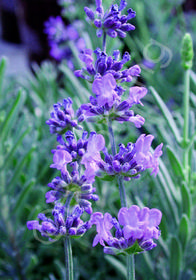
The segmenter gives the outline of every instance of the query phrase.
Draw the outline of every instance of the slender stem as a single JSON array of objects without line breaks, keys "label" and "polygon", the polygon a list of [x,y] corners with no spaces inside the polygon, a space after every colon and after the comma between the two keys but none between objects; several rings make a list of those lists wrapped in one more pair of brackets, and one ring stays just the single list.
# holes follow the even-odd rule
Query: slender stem
[{"label": "slender stem", "polygon": [[[65,236],[64,242],[65,260],[65,269],[66,271],[65,280],[73,280],[73,266],[72,251],[71,240],[69,235]],[[70,192],[67,198],[65,205],[65,217],[66,219],[69,214],[69,208],[71,200],[73,196],[73,192]]]},{"label": "slender stem", "polygon": [[103,46],[102,49],[103,47],[103,52],[106,52],[106,32],[104,32],[103,37]]},{"label": "slender stem", "polygon": [[[135,280],[135,268],[134,259],[134,255],[129,255],[131,256],[127,256],[127,280]],[[125,190],[123,178],[122,176],[118,176],[118,181],[119,189],[121,204],[122,207],[127,207],[126,193]],[[110,142],[113,156],[117,155],[116,154],[116,147],[115,142],[114,135],[112,127],[112,123],[110,119],[108,121],[108,127]]]},{"label": "slender stem", "polygon": [[75,279],[73,277],[73,266],[72,251],[71,240],[69,236],[66,236],[64,240],[65,259],[66,269],[66,275],[65,280],[71,280]]},{"label": "slender stem", "polygon": [[124,183],[122,176],[118,176],[119,191],[120,195],[121,205],[123,207],[127,207],[126,194],[125,190]]},{"label": "slender stem", "polygon": [[184,168],[186,181],[188,181],[189,173],[189,150],[187,149],[187,145],[189,141],[189,103],[190,85],[190,71],[189,69],[185,71],[185,82],[184,101],[184,122],[183,137],[183,141],[185,146],[183,156],[183,166]]},{"label": "slender stem", "polygon": [[74,194],[73,192],[70,192],[65,203],[65,213],[66,219],[69,214],[69,208],[71,200]]},{"label": "slender stem", "polygon": [[108,127],[110,142],[113,156],[117,155],[116,154],[116,146],[114,136],[112,125],[112,122],[109,118],[108,121]]},{"label": "slender stem", "polygon": [[135,280],[135,266],[134,259],[134,255],[131,255],[127,257],[127,280]]}]

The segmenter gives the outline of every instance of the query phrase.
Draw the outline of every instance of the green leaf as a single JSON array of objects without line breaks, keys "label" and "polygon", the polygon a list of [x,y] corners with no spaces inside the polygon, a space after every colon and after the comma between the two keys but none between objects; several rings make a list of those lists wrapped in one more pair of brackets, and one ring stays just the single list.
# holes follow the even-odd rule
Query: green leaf
[{"label": "green leaf", "polygon": [[1,97],[2,86],[5,72],[6,66],[6,58],[4,57],[3,56],[0,62],[0,95]]},{"label": "green leaf", "polygon": [[16,144],[15,142],[11,150],[7,156],[6,157],[4,161],[3,165],[0,169],[0,170],[3,169],[5,170],[10,163],[13,158],[13,156],[17,148],[21,145],[24,138],[31,130],[30,126],[29,128],[27,128],[19,138],[18,140],[17,138]]},{"label": "green leaf", "polygon": [[157,185],[157,187],[160,187],[162,191],[163,192],[168,204],[169,208],[170,215],[172,215],[176,226],[177,225],[178,225],[179,218],[178,209],[176,203],[171,194],[171,191],[168,184],[165,179],[165,177],[162,172],[160,169],[157,176],[161,184],[161,186]]},{"label": "green leaf", "polygon": [[183,183],[181,187],[182,204],[182,212],[186,214],[190,220],[191,217],[192,211],[192,201],[190,191],[185,183]]},{"label": "green leaf", "polygon": [[15,206],[13,210],[14,214],[15,213],[19,210],[21,205],[24,205],[24,201],[33,185],[35,184],[35,179],[31,179],[31,180],[24,188],[21,192],[18,198],[17,199]]},{"label": "green leaf", "polygon": [[171,239],[170,248],[170,280],[178,280],[181,268],[182,256],[182,251],[181,246],[179,241],[176,237],[172,237]]},{"label": "green leaf", "polygon": [[182,177],[183,181],[185,179],[184,172],[183,173],[183,168],[179,160],[176,155],[176,154],[170,146],[167,146],[166,148],[168,157],[170,161],[171,165],[172,168],[176,176]]},{"label": "green leaf", "polygon": [[180,135],[179,131],[175,122],[172,115],[169,110],[165,104],[162,99],[153,87],[150,87],[150,89],[155,100],[166,120],[168,125],[170,128],[177,142],[180,144],[182,139]]},{"label": "green leaf", "polygon": [[178,232],[179,239],[181,243],[183,251],[184,251],[189,237],[190,228],[189,227],[189,220],[186,214],[183,214],[182,218],[181,219],[179,227]]},{"label": "green leaf", "polygon": [[26,270],[26,274],[27,273],[33,270],[38,263],[39,261],[37,256],[35,255],[31,255],[30,258],[29,263],[25,270]]},{"label": "green leaf", "polygon": [[115,176],[109,175],[105,175],[102,177],[100,177],[101,180],[106,181],[113,181],[115,178]]},{"label": "green leaf", "polygon": [[121,275],[125,277],[126,277],[127,273],[125,265],[114,257],[109,255],[105,255],[105,259],[117,270],[118,270]]},{"label": "green leaf", "polygon": [[20,176],[22,169],[27,161],[30,159],[32,153],[35,149],[35,147],[32,147],[29,151],[22,159],[15,169],[14,173],[11,180],[8,184],[6,188],[11,192],[12,192],[15,187],[15,185],[17,181],[19,176]]},{"label": "green leaf", "polygon": [[6,117],[4,123],[2,124],[1,131],[1,141],[4,142],[6,137],[7,137],[10,130],[13,126],[14,121],[16,120],[17,116],[19,113],[25,101],[26,96],[24,91],[20,90],[19,90],[18,94],[10,111]]}]

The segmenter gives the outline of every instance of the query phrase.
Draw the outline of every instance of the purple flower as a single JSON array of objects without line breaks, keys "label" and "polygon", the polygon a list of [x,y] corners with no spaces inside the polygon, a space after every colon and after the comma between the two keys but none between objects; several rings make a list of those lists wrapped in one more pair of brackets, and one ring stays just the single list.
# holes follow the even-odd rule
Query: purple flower
[{"label": "purple flower", "polygon": [[[156,243],[154,243],[153,239],[158,239],[160,235],[160,231],[158,227],[161,221],[162,215],[161,211],[157,209],[150,209],[146,207],[142,209],[135,205],[133,205],[129,208],[125,207],[121,208],[118,214],[118,220],[114,218],[108,213],[103,214],[98,212],[92,214],[91,216],[90,223],[91,225],[95,224],[97,229],[97,234],[94,239],[93,246],[96,246],[99,242],[104,248],[104,252],[110,254],[124,254],[128,255],[137,253],[141,252],[145,250],[150,250],[156,247]],[[113,227],[115,228],[115,236],[110,232]],[[136,250],[136,246],[132,247],[137,242],[138,246]]]},{"label": "purple flower", "polygon": [[151,168],[153,169],[151,174],[153,174],[154,172],[155,176],[156,176],[159,170],[159,166],[158,159],[162,154],[162,148],[163,144],[161,144],[158,146],[156,148],[153,155],[150,151],[151,144],[155,136],[142,134],[138,139],[135,144],[135,151],[134,159],[138,165],[142,165],[144,169]]},{"label": "purple flower", "polygon": [[110,231],[113,226],[112,220],[112,216],[108,213],[103,214],[99,212],[96,212],[91,215],[90,223],[91,225],[96,224],[97,234],[94,239],[93,243],[93,247],[97,245],[99,243],[103,246],[105,246],[104,240],[106,242],[108,242],[108,239],[112,237],[112,235]]},{"label": "purple flower", "polygon": [[147,136],[143,133],[137,140],[135,144],[130,142],[126,147],[122,144],[119,145],[119,152],[115,156],[108,154],[106,147],[103,151],[105,157],[104,161],[100,161],[98,164],[102,172],[98,172],[100,176],[109,175],[113,177],[117,175],[123,176],[124,180],[128,181],[132,178],[140,178],[140,173],[147,169],[152,168],[152,174],[157,175],[159,168],[159,164],[158,160],[162,153],[162,143],[155,149],[154,153],[150,153],[150,149],[153,138],[152,134]]},{"label": "purple flower", "polygon": [[127,1],[121,0],[119,8],[117,4],[111,6],[108,11],[104,14],[104,10],[102,5],[102,1],[96,1],[96,13],[91,10],[90,8],[86,7],[85,6],[84,10],[89,20],[92,21],[97,29],[97,35],[98,37],[102,36],[103,32],[106,32],[107,35],[113,38],[117,37],[118,36],[122,38],[126,37],[126,32],[130,31],[135,29],[135,28],[132,24],[128,23],[129,20],[135,17],[136,13],[131,9],[127,10],[128,15],[121,15],[121,11],[124,10],[127,5]]},{"label": "purple flower", "polygon": [[59,43],[65,40],[66,40],[67,37],[65,24],[60,16],[55,17],[50,17],[49,20],[45,22],[45,27],[44,31],[48,36],[49,41],[51,42],[51,41],[55,43]]},{"label": "purple flower", "polygon": [[72,213],[66,218],[65,215],[65,206],[64,206],[60,203],[56,203],[52,212],[53,218],[53,220],[46,217],[44,214],[40,213],[37,218],[42,222],[40,223],[36,220],[28,221],[27,224],[27,228],[30,230],[38,230],[41,234],[42,236],[47,237],[48,237],[50,241],[57,237],[61,237],[66,235],[73,236],[82,236],[90,227],[90,226],[89,222],[83,222],[80,218],[84,211],[80,206],[76,205],[73,209]]},{"label": "purple flower", "polygon": [[104,149],[105,145],[105,141],[103,136],[94,132],[93,131],[90,135],[88,142],[87,149],[86,153],[83,156],[81,162],[81,164],[84,164],[86,169],[84,174],[87,178],[89,182],[93,182],[97,170],[99,170],[98,164],[101,160],[100,151],[102,151]]},{"label": "purple flower", "polygon": [[142,102],[139,100],[142,98],[147,94],[147,89],[143,87],[134,86],[129,89],[129,97],[126,101],[128,102],[130,107],[131,107],[136,104],[139,104],[143,106]]},{"label": "purple flower", "polygon": [[72,157],[71,156],[67,151],[63,150],[56,150],[53,157],[53,161],[54,163],[50,165],[51,168],[55,168],[59,170],[64,173],[66,173],[67,169],[67,164],[72,161]]},{"label": "purple flower", "polygon": [[111,108],[115,100],[118,96],[115,90],[116,86],[116,82],[112,74],[106,74],[105,76],[95,79],[92,86],[92,90],[93,92],[96,96],[97,105],[99,106],[103,106],[107,104]]},{"label": "purple flower", "polygon": [[68,99],[64,99],[62,103],[58,103],[53,105],[54,109],[55,110],[50,113],[51,118],[45,122],[47,123],[45,124],[49,125],[50,129],[50,133],[55,134],[62,134],[66,131],[72,129],[70,128],[82,129],[82,127],[78,125],[76,120],[74,120],[74,111],[72,107],[72,103],[73,103],[71,98],[66,98]]}]

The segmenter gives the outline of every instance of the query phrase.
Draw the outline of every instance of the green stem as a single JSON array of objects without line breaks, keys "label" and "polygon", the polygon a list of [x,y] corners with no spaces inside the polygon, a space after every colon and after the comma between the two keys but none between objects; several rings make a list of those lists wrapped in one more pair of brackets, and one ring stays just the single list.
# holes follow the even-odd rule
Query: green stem
[{"label": "green stem", "polygon": [[66,236],[64,240],[65,259],[66,269],[66,275],[65,280],[71,280],[75,279],[73,277],[73,266],[72,251],[71,240],[69,236]]},{"label": "green stem", "polygon": [[114,157],[116,154],[116,148],[114,136],[112,125],[112,123],[111,119],[108,119],[108,128],[110,141],[112,153]]},{"label": "green stem", "polygon": [[135,280],[135,266],[134,259],[134,255],[129,255],[131,256],[127,256],[127,280]]},{"label": "green stem", "polygon": [[190,85],[190,71],[189,69],[185,71],[185,82],[184,101],[184,121],[183,138],[183,142],[185,146],[184,148],[183,157],[183,164],[185,175],[186,180],[188,183],[189,173],[189,150],[187,147],[189,140],[189,103]]},{"label": "green stem", "polygon": [[127,207],[126,194],[124,184],[123,178],[122,176],[118,176],[119,191],[120,195],[121,205],[123,207]]},{"label": "green stem", "polygon": [[103,47],[103,52],[106,52],[106,32],[104,32],[103,37],[103,46],[102,49]]},{"label": "green stem", "polygon": [[[135,280],[135,268],[134,259],[134,255],[129,255],[131,256],[127,256],[127,280]],[[126,193],[125,190],[123,178],[122,176],[118,176],[118,181],[119,189],[121,204],[122,207],[127,207]],[[110,142],[113,156],[117,155],[116,154],[116,147],[115,142],[114,135],[112,127],[112,123],[110,119],[108,121],[108,127]]]},{"label": "green stem", "polygon": [[[71,240],[69,235],[66,235],[64,241],[65,260],[65,267],[66,273],[65,280],[73,280],[73,266],[72,251]],[[71,200],[73,196],[73,192],[70,192],[67,198],[65,205],[65,217],[66,219],[69,214],[69,208]]]}]

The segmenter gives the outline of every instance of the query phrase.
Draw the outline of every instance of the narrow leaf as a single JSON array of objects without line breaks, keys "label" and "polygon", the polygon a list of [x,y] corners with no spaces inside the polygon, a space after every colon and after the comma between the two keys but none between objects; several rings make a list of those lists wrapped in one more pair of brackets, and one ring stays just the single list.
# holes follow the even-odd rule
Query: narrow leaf
[{"label": "narrow leaf", "polygon": [[155,100],[160,109],[166,120],[175,138],[178,143],[181,143],[181,137],[179,131],[175,122],[172,115],[165,104],[162,99],[152,86],[150,89]]},{"label": "narrow leaf", "polygon": [[2,169],[6,169],[7,167],[10,163],[13,158],[13,156],[16,150],[21,144],[25,136],[30,132],[31,128],[29,128],[31,127],[27,128],[19,138],[20,139],[17,139],[16,143],[14,143],[13,147],[5,159],[3,166],[3,167],[0,168]]},{"label": "narrow leaf", "polygon": [[184,251],[189,237],[189,222],[188,218],[186,214],[183,214],[182,218],[181,219],[179,227],[178,232],[179,239],[181,243],[183,251]]},{"label": "narrow leaf", "polygon": [[176,155],[176,154],[170,146],[167,146],[166,148],[168,157],[170,161],[171,165],[172,168],[175,174],[175,175],[180,177],[184,180],[185,179],[184,175],[183,168],[179,160]]},{"label": "narrow leaf", "polygon": [[182,255],[182,251],[179,240],[176,237],[172,237],[170,245],[170,278],[168,279],[173,280],[178,280],[179,278],[180,271],[181,267]]},{"label": "narrow leaf", "polygon": [[182,203],[182,209],[183,213],[184,213],[188,216],[189,220],[191,217],[192,207],[192,203],[190,191],[184,182],[181,187]]},{"label": "narrow leaf", "polygon": [[18,94],[10,111],[6,117],[4,123],[2,124],[1,133],[1,141],[3,142],[8,134],[9,130],[13,127],[13,124],[16,119],[17,114],[19,113],[24,103],[25,99],[25,92],[21,90],[19,90]]},{"label": "narrow leaf", "polygon": [[5,72],[6,66],[6,58],[4,57],[3,56],[0,62],[0,95],[1,97],[2,86]]},{"label": "narrow leaf", "polygon": [[18,198],[17,199],[15,206],[13,210],[14,213],[16,213],[20,207],[20,206],[24,204],[24,201],[33,185],[35,184],[35,179],[31,179],[31,180],[24,188],[21,192]]},{"label": "narrow leaf", "polygon": [[25,155],[17,166],[15,170],[11,180],[7,186],[7,189],[11,192],[12,192],[14,188],[19,176],[20,176],[22,169],[24,166],[26,162],[30,157],[32,153],[35,149],[35,147],[32,147],[29,152]]}]

